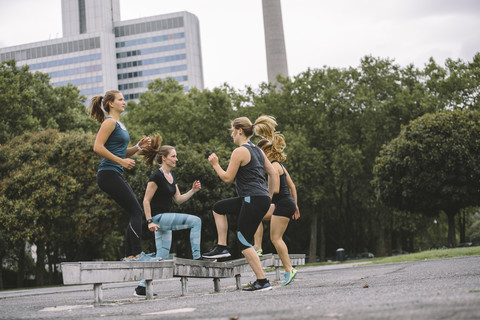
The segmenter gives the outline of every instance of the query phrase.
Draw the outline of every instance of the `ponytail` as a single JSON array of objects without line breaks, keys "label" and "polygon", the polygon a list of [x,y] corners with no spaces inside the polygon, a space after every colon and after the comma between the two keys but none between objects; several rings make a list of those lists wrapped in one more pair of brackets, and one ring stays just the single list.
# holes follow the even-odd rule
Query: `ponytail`
[{"label": "ponytail", "polygon": [[161,145],[163,138],[158,133],[151,138],[151,146],[144,148],[137,153],[142,156],[142,160],[147,166],[152,167],[155,161],[161,165],[163,161],[162,157],[164,156],[166,157],[174,147],[167,145]]},{"label": "ponytail", "polygon": [[[91,103],[89,107],[90,118],[97,121],[101,123],[105,120],[105,111],[107,114],[110,110],[110,106],[109,103],[115,101],[115,95],[121,92],[115,90],[108,90],[104,96],[96,96],[92,98]],[[103,108],[101,107],[103,103]]]},{"label": "ponytail", "polygon": [[254,124],[254,131],[256,135],[260,136],[265,139],[272,141],[273,139],[275,128],[277,124],[274,117],[266,115],[263,115],[258,118],[257,119]]}]

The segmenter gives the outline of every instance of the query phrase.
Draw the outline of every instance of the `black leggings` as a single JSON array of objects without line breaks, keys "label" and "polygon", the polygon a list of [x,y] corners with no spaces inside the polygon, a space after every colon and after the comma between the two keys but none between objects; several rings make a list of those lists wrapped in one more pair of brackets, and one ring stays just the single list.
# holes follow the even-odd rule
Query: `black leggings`
[{"label": "black leggings", "polygon": [[214,204],[213,209],[215,213],[223,215],[228,214],[238,214],[238,226],[237,237],[239,241],[239,246],[242,251],[253,246],[254,235],[260,223],[270,207],[270,196],[249,196],[247,197],[238,197],[221,200]]},{"label": "black leggings", "polygon": [[139,254],[141,250],[142,215],[143,215],[142,209],[133,191],[126,181],[123,176],[116,172],[111,170],[103,170],[97,172],[97,182],[100,188],[114,199],[123,209],[127,211],[130,216],[130,220],[126,229],[125,240],[125,255],[126,257]]}]

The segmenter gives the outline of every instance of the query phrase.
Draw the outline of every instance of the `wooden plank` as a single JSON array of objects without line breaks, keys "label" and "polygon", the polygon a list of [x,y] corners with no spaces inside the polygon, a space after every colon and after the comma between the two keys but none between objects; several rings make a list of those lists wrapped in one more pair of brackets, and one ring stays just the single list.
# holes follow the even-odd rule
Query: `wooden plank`
[{"label": "wooden plank", "polygon": [[63,280],[64,284],[89,284],[115,282],[148,280],[169,278],[173,277],[173,261],[143,262],[115,262],[107,261],[105,262],[69,262],[61,264]]},{"label": "wooden plank", "polygon": [[[289,256],[290,262],[292,266],[303,265],[305,265],[305,254],[289,254]],[[275,254],[274,257],[275,260],[274,265],[275,267],[279,267],[283,266],[283,265],[278,254]]]},{"label": "wooden plank", "polygon": [[233,277],[233,267],[225,262],[200,261],[188,259],[178,258],[174,258],[174,264],[173,277],[182,277],[205,278],[226,278]]}]

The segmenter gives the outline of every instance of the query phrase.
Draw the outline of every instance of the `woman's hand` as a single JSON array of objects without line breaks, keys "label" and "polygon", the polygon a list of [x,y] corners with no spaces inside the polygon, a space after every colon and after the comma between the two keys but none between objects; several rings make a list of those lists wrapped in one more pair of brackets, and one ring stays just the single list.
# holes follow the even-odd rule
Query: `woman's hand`
[{"label": "woman's hand", "polygon": [[153,222],[152,222],[148,224],[148,227],[149,231],[153,231],[151,232],[157,231],[160,227],[156,224]]},{"label": "woman's hand", "polygon": [[300,217],[299,209],[297,205],[296,210],[292,217],[293,220],[298,220]]},{"label": "woman's hand", "polygon": [[212,153],[208,158],[208,160],[212,166],[214,166],[218,164],[218,158],[216,154],[214,153]]},{"label": "woman's hand", "polygon": [[199,180],[195,180],[193,184],[192,189],[194,193],[199,192],[197,191],[201,190],[201,184]]},{"label": "woman's hand", "polygon": [[130,158],[124,158],[126,159],[121,159],[120,162],[121,166],[129,170],[133,168],[135,165],[135,160],[134,160]]},{"label": "woman's hand", "polygon": [[138,143],[139,147],[143,149],[148,147],[151,146],[151,139],[150,137],[146,137],[144,136]]}]

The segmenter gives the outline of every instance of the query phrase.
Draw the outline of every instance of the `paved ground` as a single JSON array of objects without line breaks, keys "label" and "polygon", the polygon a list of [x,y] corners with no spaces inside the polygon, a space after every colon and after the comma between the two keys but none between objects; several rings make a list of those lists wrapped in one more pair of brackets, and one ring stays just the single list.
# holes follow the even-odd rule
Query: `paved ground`
[{"label": "paved ground", "polygon": [[[44,289],[0,291],[0,319],[240,319],[448,319],[480,319],[480,256],[382,265],[358,265],[346,264],[300,268],[296,279],[290,286],[282,287],[276,282],[274,272],[266,274],[274,285],[274,289],[266,292],[244,292],[235,290],[235,279],[221,279],[221,293],[215,293],[212,279],[188,279],[188,296],[180,297],[181,285],[178,278],[154,282],[154,289],[158,296],[149,301],[131,296],[136,283],[109,284],[104,286],[104,305],[93,306],[93,292],[90,286],[66,286]],[[242,274],[243,285],[253,280],[253,273]]]}]

